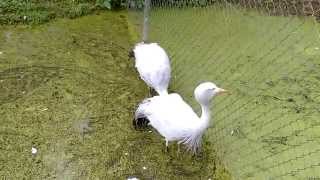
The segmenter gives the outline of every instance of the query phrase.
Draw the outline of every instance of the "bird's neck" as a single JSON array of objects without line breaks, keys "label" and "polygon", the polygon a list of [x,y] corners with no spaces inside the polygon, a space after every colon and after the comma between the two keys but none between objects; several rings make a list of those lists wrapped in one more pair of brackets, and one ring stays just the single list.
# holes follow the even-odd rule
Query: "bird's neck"
[{"label": "bird's neck", "polygon": [[157,91],[160,96],[168,95],[168,91],[167,90],[163,90],[161,91]]},{"label": "bird's neck", "polygon": [[210,106],[207,104],[201,104],[201,111],[202,111],[200,119],[201,120],[201,124],[200,128],[204,130],[209,126],[209,123],[211,115]]}]

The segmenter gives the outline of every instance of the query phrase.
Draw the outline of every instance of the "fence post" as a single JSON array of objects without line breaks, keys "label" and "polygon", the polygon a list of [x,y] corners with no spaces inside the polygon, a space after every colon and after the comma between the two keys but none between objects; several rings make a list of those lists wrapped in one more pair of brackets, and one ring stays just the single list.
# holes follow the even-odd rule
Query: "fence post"
[{"label": "fence post", "polygon": [[143,21],[144,19],[143,25],[142,40],[144,42],[146,42],[148,40],[149,28],[149,17],[151,2],[151,0],[145,0],[144,7],[144,16]]}]

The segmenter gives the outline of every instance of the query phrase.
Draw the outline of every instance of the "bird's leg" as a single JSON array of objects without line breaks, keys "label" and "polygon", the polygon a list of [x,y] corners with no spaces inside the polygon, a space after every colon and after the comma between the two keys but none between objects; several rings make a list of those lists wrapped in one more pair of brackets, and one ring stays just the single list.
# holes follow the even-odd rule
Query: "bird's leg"
[{"label": "bird's leg", "polygon": [[152,89],[153,88],[149,87],[149,92],[148,96],[151,97],[152,97],[152,93],[151,95],[152,91],[151,93]]},{"label": "bird's leg", "polygon": [[176,156],[179,157],[180,151],[180,144],[178,142],[177,145]]},{"label": "bird's leg", "polygon": [[166,153],[168,153],[169,152],[168,141],[166,138],[165,142],[166,140]]}]

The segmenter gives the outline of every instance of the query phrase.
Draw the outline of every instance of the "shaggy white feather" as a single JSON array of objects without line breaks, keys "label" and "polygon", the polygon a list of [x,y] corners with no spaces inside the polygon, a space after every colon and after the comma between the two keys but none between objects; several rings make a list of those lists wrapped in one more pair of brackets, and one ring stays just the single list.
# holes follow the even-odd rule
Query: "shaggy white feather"
[{"label": "shaggy white feather", "polygon": [[167,95],[169,91],[167,91],[170,80],[171,74],[170,61],[168,56],[164,49],[156,43],[139,43],[135,46],[134,50],[135,62],[135,66],[137,69],[142,80],[150,87],[154,89],[160,95]]},{"label": "shaggy white feather", "polygon": [[155,96],[151,98],[146,99],[141,103],[136,111],[135,118],[136,120],[140,118],[147,118],[150,122],[149,124],[159,132],[165,139],[167,143],[166,144],[170,141],[177,141],[186,145],[188,150],[192,150],[195,154],[200,147],[202,136],[206,129],[208,128],[210,119],[210,101],[212,97],[222,92],[225,92],[225,90],[217,87],[216,85],[210,82],[206,82],[201,84],[196,88],[194,93],[196,99],[199,103],[201,107],[202,111],[201,117],[199,117],[193,110],[182,98],[179,94],[173,93],[166,96]]}]

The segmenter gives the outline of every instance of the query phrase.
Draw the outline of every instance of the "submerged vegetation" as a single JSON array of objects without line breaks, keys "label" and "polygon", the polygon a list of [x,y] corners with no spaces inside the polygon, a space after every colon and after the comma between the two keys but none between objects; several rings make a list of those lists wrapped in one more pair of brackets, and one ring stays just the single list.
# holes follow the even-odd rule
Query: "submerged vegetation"
[{"label": "submerged vegetation", "polygon": [[[142,179],[230,179],[230,175],[220,162],[214,149],[215,145],[208,140],[204,140],[203,151],[197,157],[183,151],[178,152],[176,145],[170,145],[170,153],[164,152],[164,143],[159,135],[151,130],[139,132],[132,128],[132,116],[137,104],[148,94],[145,84],[139,80],[132,63],[128,58],[127,54],[132,45],[133,28],[128,23],[127,13],[122,11],[114,12],[103,12],[99,10],[116,9],[122,9],[127,1],[113,0],[57,0],[53,1],[25,0],[2,0],[0,4],[0,112],[1,119],[0,136],[0,179],[79,179],[96,178],[105,179],[136,177]],[[61,17],[74,19],[61,19],[51,23],[44,23]],[[31,28],[22,24],[31,24],[38,25]],[[76,19],[75,18],[89,14],[93,15]],[[137,4],[142,4],[142,0],[136,0]],[[14,24],[17,26],[5,26]]]},{"label": "submerged vegetation", "polygon": [[222,159],[234,177],[238,179],[307,179],[318,174],[319,169],[318,162],[311,160],[319,158],[319,145],[317,137],[320,137],[319,119],[320,115],[320,95],[319,91],[320,83],[320,56],[319,35],[320,25],[312,17],[274,16],[258,11],[244,9],[238,6],[229,6],[225,7],[216,6],[204,10],[200,8],[171,9],[159,8],[152,12],[150,26],[152,30],[150,34],[150,40],[159,40],[162,47],[168,49],[172,59],[173,76],[170,87],[179,92],[185,99],[196,107],[197,103],[193,97],[193,88],[202,81],[212,81],[232,92],[229,96],[218,97],[214,100],[213,119],[212,127],[206,134],[206,138],[214,143],[218,154]]},{"label": "submerged vegetation", "polygon": [[131,38],[128,31],[127,16],[126,12],[104,12],[97,15],[92,15],[72,20],[64,19],[42,25],[31,27],[22,25],[14,26],[7,26],[0,29],[0,113],[1,117],[0,136],[0,179],[125,179],[129,177],[136,177],[142,179],[229,179],[229,175],[219,163],[214,150],[214,144],[205,140],[203,152],[195,157],[182,151],[178,154],[176,145],[170,145],[171,150],[168,154],[164,152],[164,142],[158,134],[152,131],[136,131],[132,126],[133,113],[137,104],[147,95],[147,88],[134,71],[133,62],[128,59],[128,51],[132,47]]}]

